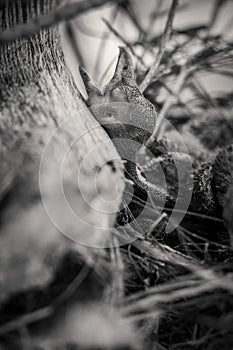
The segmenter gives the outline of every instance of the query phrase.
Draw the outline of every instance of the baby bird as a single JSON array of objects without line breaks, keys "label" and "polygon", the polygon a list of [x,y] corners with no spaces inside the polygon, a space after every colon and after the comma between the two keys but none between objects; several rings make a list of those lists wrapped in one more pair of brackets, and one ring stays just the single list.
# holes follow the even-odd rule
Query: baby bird
[{"label": "baby bird", "polygon": [[130,178],[136,186],[150,194],[157,202],[164,203],[169,197],[164,189],[147,181],[138,164],[137,159],[141,146],[145,145],[151,134],[156,126],[158,114],[154,105],[147,100],[140,91],[136,81],[132,59],[126,48],[120,47],[120,51],[114,75],[107,85],[102,89],[97,86],[92,80],[84,68],[80,67],[80,71],[88,96],[86,103],[98,121],[103,127],[113,142],[120,155],[125,162],[126,177]]}]

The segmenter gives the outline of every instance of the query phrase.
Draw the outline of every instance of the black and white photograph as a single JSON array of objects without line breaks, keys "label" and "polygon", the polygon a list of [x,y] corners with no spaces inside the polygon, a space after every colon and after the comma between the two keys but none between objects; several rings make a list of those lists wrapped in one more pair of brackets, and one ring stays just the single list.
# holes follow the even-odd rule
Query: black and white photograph
[{"label": "black and white photograph", "polygon": [[233,0],[0,0],[0,350],[233,350]]}]

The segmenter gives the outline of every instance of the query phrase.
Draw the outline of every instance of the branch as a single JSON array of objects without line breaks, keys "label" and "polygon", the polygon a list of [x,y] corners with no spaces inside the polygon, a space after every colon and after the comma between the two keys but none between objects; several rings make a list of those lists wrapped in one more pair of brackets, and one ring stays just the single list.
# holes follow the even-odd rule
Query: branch
[{"label": "branch", "polygon": [[224,6],[226,2],[226,0],[215,0],[215,2],[213,6],[212,12],[209,24],[208,32],[210,32],[217,20],[221,11],[222,6]]},{"label": "branch", "polygon": [[141,64],[145,67],[144,62],[143,64],[142,58],[138,55],[137,54],[133,49],[131,44],[115,29],[113,27],[105,18],[102,18],[102,20],[106,25],[108,28],[116,37],[117,38],[123,42],[128,49],[129,49],[133,56],[134,56],[139,60]]},{"label": "branch", "polygon": [[185,82],[185,80],[188,74],[188,70],[184,67],[182,68],[179,75],[177,78],[176,85],[173,91],[173,92],[167,99],[163,106],[162,110],[160,111],[156,127],[153,132],[151,136],[147,142],[147,147],[153,143],[158,135],[161,135],[163,132],[162,128],[163,122],[167,113],[174,102],[174,95],[177,96],[180,94]]},{"label": "branch", "polygon": [[0,33],[0,44],[5,44],[11,41],[15,40],[19,38],[26,38],[37,33],[42,29],[51,27],[52,26],[68,19],[71,19],[87,11],[104,5],[111,2],[119,3],[123,0],[84,0],[82,1],[68,4],[56,9],[49,13],[38,18],[36,18],[29,22],[29,23],[17,25]]},{"label": "branch", "polygon": [[177,4],[178,4],[178,0],[173,0],[172,3],[167,20],[165,28],[159,47],[158,53],[156,57],[156,59],[154,63],[149,70],[144,79],[140,85],[140,90],[143,92],[149,84],[158,71],[160,64],[165,52],[165,48],[167,43],[171,36],[173,19],[174,19],[175,11]]}]

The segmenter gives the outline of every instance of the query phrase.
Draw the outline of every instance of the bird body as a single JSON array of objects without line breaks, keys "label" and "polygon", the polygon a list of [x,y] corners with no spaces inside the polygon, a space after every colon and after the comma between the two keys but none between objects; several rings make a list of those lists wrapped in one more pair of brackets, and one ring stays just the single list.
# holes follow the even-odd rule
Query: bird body
[{"label": "bird body", "polygon": [[114,75],[108,84],[102,89],[97,86],[92,80],[84,68],[80,67],[80,72],[86,88],[88,96],[86,103],[91,110],[95,117],[109,135],[116,147],[121,157],[125,160],[126,177],[130,178],[138,186],[143,190],[153,195],[160,203],[165,201],[168,196],[166,192],[163,188],[148,182],[140,169],[137,159],[140,148],[145,145],[156,126],[158,117],[158,113],[154,105],[143,96],[139,89],[136,81],[132,59],[126,48],[120,47],[120,51]]}]

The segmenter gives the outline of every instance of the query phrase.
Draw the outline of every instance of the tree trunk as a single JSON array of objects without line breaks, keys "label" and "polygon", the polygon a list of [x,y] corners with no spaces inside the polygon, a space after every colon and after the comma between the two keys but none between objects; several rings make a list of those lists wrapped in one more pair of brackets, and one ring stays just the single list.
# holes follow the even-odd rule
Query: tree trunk
[{"label": "tree trunk", "polygon": [[[105,133],[88,110],[65,64],[57,28],[43,30],[29,39],[19,39],[0,47],[0,143],[1,165],[0,172],[1,238],[5,244],[9,244],[9,254],[3,258],[1,274],[7,269],[11,257],[24,255],[30,241],[32,254],[24,264],[22,270],[23,278],[18,271],[18,286],[15,282],[16,271],[8,272],[3,279],[5,284],[0,295],[0,299],[16,289],[25,288],[29,285],[48,282],[49,278],[37,265],[36,271],[28,272],[34,258],[38,254],[38,265],[42,264],[50,248],[56,246],[56,259],[65,252],[63,248],[72,243],[62,242],[58,230],[63,231],[70,225],[75,225],[75,221],[69,223],[70,217],[65,208],[59,203],[60,197],[56,192],[60,177],[63,156],[69,151],[63,172],[64,191],[83,216],[79,222],[81,226],[72,228],[71,238],[88,245],[87,233],[94,233],[89,244],[96,246],[105,244],[102,238],[106,239],[107,229],[102,237],[94,235],[98,230],[97,226],[111,227],[115,219],[115,214],[102,213],[106,205],[94,192],[94,185],[92,186],[97,171],[99,175],[96,181],[99,193],[108,201],[114,198],[113,188],[122,177],[122,167],[120,159],[116,163],[117,172],[107,163],[110,159],[118,157],[116,150]],[[0,21],[2,31],[17,24],[26,23],[32,19],[46,13],[60,4],[57,0],[19,0],[3,2],[0,8]],[[83,200],[80,194],[74,196],[77,185],[77,172],[80,168],[87,178],[86,183],[80,180],[78,186],[87,191],[87,199]],[[118,189],[118,198],[112,206],[111,212],[117,212],[120,203],[123,186]],[[40,199],[39,174],[42,188],[43,203],[50,217],[57,229],[49,221]],[[53,131],[57,130],[45,153],[44,162],[41,166],[41,157]],[[44,243],[38,242],[38,237],[43,237]],[[84,158],[90,150],[90,156],[85,160]],[[54,217],[58,219],[58,223],[54,222]],[[91,230],[88,225],[89,221],[91,221]],[[72,237],[72,232],[78,235]],[[54,202],[57,206],[54,210]]]}]

